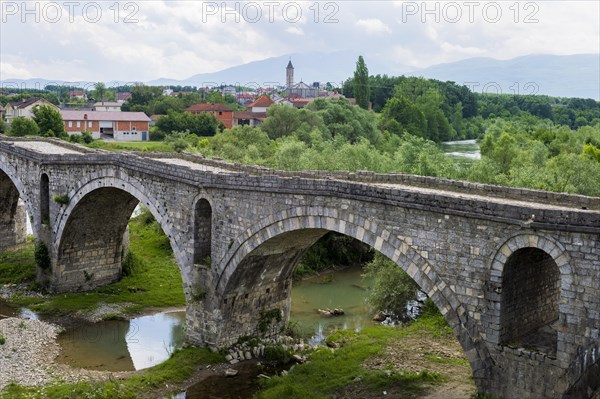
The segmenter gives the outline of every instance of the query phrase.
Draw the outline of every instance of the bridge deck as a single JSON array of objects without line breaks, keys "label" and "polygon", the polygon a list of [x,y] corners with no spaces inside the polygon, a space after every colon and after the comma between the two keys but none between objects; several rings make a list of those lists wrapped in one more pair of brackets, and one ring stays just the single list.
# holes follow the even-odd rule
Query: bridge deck
[{"label": "bridge deck", "polygon": [[16,147],[32,151],[43,154],[83,154],[83,152],[76,151],[72,149],[46,142],[38,141],[16,141],[12,143]]},{"label": "bridge deck", "polygon": [[550,204],[538,201],[526,201],[513,199],[509,198],[486,195],[486,196],[447,190],[434,189],[430,189],[422,187],[398,184],[380,183],[368,183],[371,185],[386,188],[396,189],[411,192],[424,194],[458,198],[460,199],[480,201],[493,203],[538,209],[565,211],[571,212],[575,211],[583,213],[596,214],[599,211],[583,209],[575,204],[573,206]]},{"label": "bridge deck", "polygon": [[187,167],[191,169],[206,172],[210,172],[217,173],[228,174],[237,173],[234,171],[203,164],[185,160],[177,158],[154,158],[155,161],[166,163],[171,165],[182,166]]}]

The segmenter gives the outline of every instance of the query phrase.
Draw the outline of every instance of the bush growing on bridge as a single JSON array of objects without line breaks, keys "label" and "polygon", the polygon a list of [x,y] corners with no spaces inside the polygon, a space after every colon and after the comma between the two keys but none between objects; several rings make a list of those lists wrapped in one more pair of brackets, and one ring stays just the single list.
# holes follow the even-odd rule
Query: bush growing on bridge
[{"label": "bush growing on bridge", "polygon": [[34,255],[35,261],[37,266],[45,270],[51,268],[51,260],[47,246],[41,240],[36,240],[35,244]]},{"label": "bush growing on bridge", "polygon": [[62,195],[55,195],[53,196],[53,200],[57,203],[63,205],[68,205],[69,203],[69,199],[68,195],[64,194]]}]

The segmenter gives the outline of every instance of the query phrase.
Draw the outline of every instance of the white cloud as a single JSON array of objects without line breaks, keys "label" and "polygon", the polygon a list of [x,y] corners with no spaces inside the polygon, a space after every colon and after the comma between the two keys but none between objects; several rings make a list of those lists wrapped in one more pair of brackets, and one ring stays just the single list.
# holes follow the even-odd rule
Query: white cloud
[{"label": "white cloud", "polygon": [[[482,16],[483,4],[474,10],[475,22],[468,22],[468,10],[463,7],[461,19],[453,24],[441,18],[436,24],[432,15],[423,15],[421,8],[413,15],[403,15],[403,2],[375,1],[336,1],[337,8],[325,8],[325,2],[294,2],[302,7],[302,19],[292,22],[292,9],[284,16],[283,4],[273,10],[272,21],[265,5],[258,1],[263,13],[260,21],[247,21],[253,15],[240,4],[239,12],[222,15],[223,9],[207,16],[207,7],[215,2],[144,1],[135,3],[138,7],[133,17],[138,22],[129,24],[122,22],[128,12],[120,1],[120,22],[114,23],[113,2],[95,2],[102,7],[102,19],[93,24],[82,15],[83,1],[78,7],[72,22],[66,13],[58,23],[36,22],[29,15],[26,23],[21,23],[21,15],[6,15],[0,27],[0,76],[4,79],[38,77],[71,81],[84,80],[105,80],[144,81],[164,77],[183,79],[199,73],[212,72],[244,63],[286,54],[308,52],[356,51],[368,58],[377,58],[382,66],[372,73],[386,73],[399,64],[420,67],[477,56],[486,56],[503,59],[534,53],[562,54],[597,53],[600,46],[600,3],[584,1],[559,2],[540,0],[534,3],[538,8],[524,8],[527,3],[519,2],[519,16],[515,20],[513,2],[495,2],[502,5],[502,18],[494,24]],[[538,23],[525,23],[524,19],[534,11]],[[325,24],[326,16],[338,22]],[[422,2],[409,2],[411,6],[421,6]],[[439,8],[442,14],[446,3],[441,2]]]},{"label": "white cloud", "polygon": [[23,79],[27,79],[32,77],[31,73],[25,68],[17,66],[7,62],[0,61],[0,79],[8,78]]},{"label": "white cloud", "polygon": [[303,29],[296,27],[290,27],[285,30],[285,31],[290,34],[302,36],[305,35]]},{"label": "white cloud", "polygon": [[377,18],[370,18],[366,19],[360,19],[354,24],[357,26],[365,30],[369,34],[391,34],[392,32],[388,25],[387,26],[384,22]]}]

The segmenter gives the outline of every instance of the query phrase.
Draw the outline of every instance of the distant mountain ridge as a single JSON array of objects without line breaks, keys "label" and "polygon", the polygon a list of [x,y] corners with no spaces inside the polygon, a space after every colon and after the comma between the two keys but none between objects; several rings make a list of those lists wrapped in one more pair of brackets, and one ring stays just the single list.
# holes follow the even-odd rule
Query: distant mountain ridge
[{"label": "distant mountain ridge", "polygon": [[[420,76],[467,85],[475,92],[496,92],[520,94],[541,94],[562,97],[575,97],[600,99],[600,54],[577,54],[564,56],[550,55],[529,55],[506,60],[499,60],[491,58],[472,58],[454,62],[436,65],[416,70],[404,65],[392,64],[384,57],[365,57],[370,74],[374,75],[378,74]],[[283,85],[285,81],[285,68],[290,59],[294,66],[294,81],[310,84],[315,81],[331,83],[335,86],[341,86],[344,80],[352,76],[359,52],[334,52],[332,53],[315,53],[291,54],[248,63],[211,73],[198,74],[182,80],[165,78],[144,82],[149,85],[212,86],[226,84],[259,87]],[[15,87],[42,88],[48,84],[72,84],[87,88],[93,88],[93,82],[68,82],[43,79],[3,79],[0,83],[3,87]],[[106,82],[109,88],[133,82]]]},{"label": "distant mountain ridge", "polygon": [[592,98],[600,101],[600,54],[577,54],[564,56],[550,55],[529,55],[506,60],[498,60],[490,58],[472,58],[451,63],[441,64],[418,70],[411,74],[445,81],[449,80],[469,86],[474,92],[489,92],[494,93],[499,90],[506,94],[541,94],[560,97],[571,97]]}]

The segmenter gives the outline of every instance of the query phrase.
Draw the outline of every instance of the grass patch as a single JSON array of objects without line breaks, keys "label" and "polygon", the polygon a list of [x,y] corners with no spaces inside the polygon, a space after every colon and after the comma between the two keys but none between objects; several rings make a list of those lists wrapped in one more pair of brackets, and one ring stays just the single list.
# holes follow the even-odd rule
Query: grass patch
[{"label": "grass patch", "polygon": [[0,253],[0,284],[7,284],[34,283],[36,276],[36,266],[34,256],[34,243],[33,238],[28,237],[26,245],[17,251],[11,252]]},{"label": "grass patch", "polygon": [[42,387],[25,387],[15,384],[8,385],[2,392],[1,397],[19,399],[38,399],[42,398],[55,399],[88,398],[93,399],[124,399],[147,398],[152,391],[163,387],[168,384],[170,385],[182,383],[194,373],[198,366],[206,364],[214,364],[224,361],[224,357],[219,353],[211,353],[208,349],[194,348],[185,348],[175,352],[166,362],[138,373],[133,376],[123,380],[112,380],[101,382],[81,382],[73,384],[59,383]]},{"label": "grass patch", "polygon": [[89,144],[86,145],[91,148],[100,149],[111,151],[129,151],[152,152],[174,152],[173,148],[169,145],[163,142],[109,142],[101,140],[97,140]]},{"label": "grass patch", "polygon": [[[118,282],[84,293],[68,293],[44,298],[22,297],[13,297],[12,302],[22,306],[27,306],[37,312],[49,314],[66,314],[75,312],[79,310],[90,311],[96,308],[99,303],[116,303],[129,302],[134,305],[126,310],[130,312],[135,312],[148,307],[160,307],[181,306],[185,304],[185,300],[179,268],[174,259],[168,238],[164,234],[156,221],[148,221],[147,215],[143,214],[130,221],[130,247],[131,255],[125,261],[125,276]],[[28,261],[33,264],[32,248],[26,254],[32,258]],[[0,269],[0,276],[6,273]],[[35,276],[35,266],[33,266],[33,276]]]},{"label": "grass patch", "polygon": [[448,334],[447,326],[441,313],[426,313],[410,326],[405,328],[394,328],[379,326],[365,329],[360,332],[350,331],[339,331],[328,337],[327,342],[337,342],[341,347],[334,352],[327,348],[318,349],[311,357],[310,362],[297,366],[286,376],[273,378],[264,382],[262,390],[255,397],[261,399],[284,398],[328,398],[336,393],[355,386],[373,391],[373,395],[380,394],[382,390],[393,389],[408,397],[422,392],[431,386],[445,381],[446,377],[434,372],[422,371],[418,373],[392,369],[380,370],[367,369],[362,366],[366,360],[379,354],[394,341],[411,335],[418,336],[425,334]]}]

